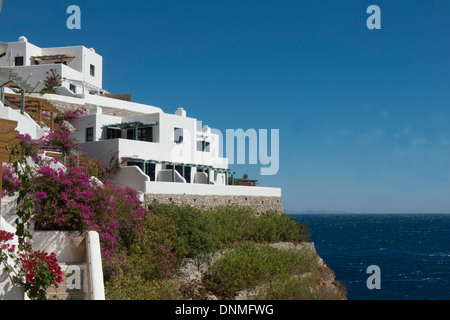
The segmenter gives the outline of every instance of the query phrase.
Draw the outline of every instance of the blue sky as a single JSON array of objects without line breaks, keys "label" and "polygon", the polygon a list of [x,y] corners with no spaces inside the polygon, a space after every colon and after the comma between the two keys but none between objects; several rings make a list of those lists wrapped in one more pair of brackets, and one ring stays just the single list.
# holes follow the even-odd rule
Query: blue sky
[{"label": "blue sky", "polygon": [[[260,165],[232,165],[239,176],[246,172],[265,186],[281,187],[286,211],[321,210],[337,210],[353,212],[450,212],[450,131],[449,127],[450,69],[450,29],[448,25],[450,14],[450,3],[445,1],[344,1],[267,1],[263,0],[155,1],[61,1],[41,0],[37,7],[33,1],[17,1],[5,0],[0,18],[0,41],[15,41],[24,34],[30,42],[42,47],[72,45],[92,46],[104,59],[103,88],[116,93],[132,93],[134,101],[155,105],[170,113],[183,106],[188,114],[223,132],[227,129],[280,129],[280,169],[276,176],[259,176]],[[66,8],[74,3],[81,8],[82,30],[68,30]],[[366,8],[373,3],[381,8],[381,30],[368,30]]]}]

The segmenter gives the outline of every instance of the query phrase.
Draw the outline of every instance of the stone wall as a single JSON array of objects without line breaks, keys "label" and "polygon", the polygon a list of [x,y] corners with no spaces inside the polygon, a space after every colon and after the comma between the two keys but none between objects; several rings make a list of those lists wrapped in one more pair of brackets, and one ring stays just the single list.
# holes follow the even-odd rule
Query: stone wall
[{"label": "stone wall", "polygon": [[148,207],[154,201],[161,203],[170,203],[172,202],[179,205],[187,204],[200,209],[211,209],[217,206],[226,205],[247,206],[251,208],[255,214],[260,214],[269,211],[276,211],[282,213],[283,211],[282,201],[281,197],[253,196],[230,196],[208,195],[175,194],[145,194],[145,202]]}]

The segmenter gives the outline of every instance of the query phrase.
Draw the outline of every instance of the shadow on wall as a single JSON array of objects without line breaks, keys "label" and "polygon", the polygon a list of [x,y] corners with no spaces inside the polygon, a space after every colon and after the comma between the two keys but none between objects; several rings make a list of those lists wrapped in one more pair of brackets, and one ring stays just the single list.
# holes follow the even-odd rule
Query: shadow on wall
[{"label": "shadow on wall", "polygon": [[33,241],[32,246],[34,250],[44,250],[47,252],[53,252],[56,254],[58,262],[71,263],[78,263],[86,261],[86,240],[84,236],[80,236],[78,232],[54,231],[34,231],[33,236]]},{"label": "shadow on wall", "polygon": [[22,287],[18,286],[13,286],[10,280],[7,272],[0,272],[0,300],[23,300],[24,296],[24,291]]}]

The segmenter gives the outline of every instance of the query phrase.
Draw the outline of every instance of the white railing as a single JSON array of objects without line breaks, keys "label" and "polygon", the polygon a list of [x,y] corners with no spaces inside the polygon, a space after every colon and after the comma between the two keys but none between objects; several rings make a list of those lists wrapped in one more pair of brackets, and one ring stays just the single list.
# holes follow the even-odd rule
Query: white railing
[{"label": "white railing", "polygon": [[98,232],[94,231],[89,231],[87,234],[87,247],[86,245],[87,253],[87,264],[89,295],[89,300],[105,300],[104,282],[103,275],[101,253],[100,241]]}]

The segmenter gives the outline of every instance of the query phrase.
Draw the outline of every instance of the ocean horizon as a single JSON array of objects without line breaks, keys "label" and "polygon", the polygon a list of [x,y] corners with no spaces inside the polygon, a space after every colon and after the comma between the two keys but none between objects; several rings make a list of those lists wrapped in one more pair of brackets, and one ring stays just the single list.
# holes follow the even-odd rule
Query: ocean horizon
[{"label": "ocean horizon", "polygon": [[313,214],[324,214],[322,215],[331,214],[344,214],[353,215],[351,214],[357,215],[361,214],[378,215],[416,215],[414,214],[420,215],[424,215],[428,214],[435,215],[441,215],[450,214],[450,212],[394,212],[351,212],[336,210],[308,210],[302,211],[284,210],[284,212],[288,215],[292,215],[292,216],[296,215]]},{"label": "ocean horizon", "polygon": [[[319,255],[330,268],[335,272],[336,280],[342,283],[346,289],[349,300],[448,300],[450,296],[450,241],[450,214],[446,213],[390,213],[329,213],[286,213],[293,219],[301,223],[307,224],[310,230],[310,239],[314,244]],[[380,270],[380,289],[370,289],[367,284],[367,280],[372,274],[367,272],[370,266],[378,266]]]}]

